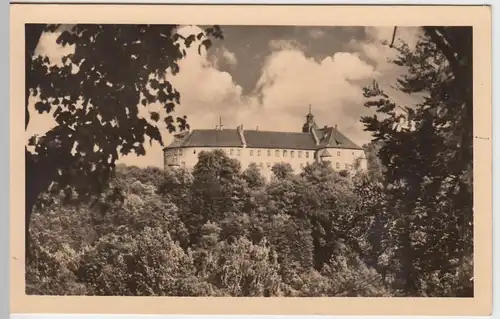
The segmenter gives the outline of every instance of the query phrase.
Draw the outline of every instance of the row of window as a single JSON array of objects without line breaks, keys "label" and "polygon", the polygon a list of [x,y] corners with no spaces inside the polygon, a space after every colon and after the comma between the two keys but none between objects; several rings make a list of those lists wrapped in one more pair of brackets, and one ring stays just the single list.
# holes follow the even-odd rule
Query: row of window
[{"label": "row of window", "polygon": [[[336,168],[339,169],[341,168],[341,165],[338,161],[336,164]],[[264,166],[264,163],[260,162],[258,166],[261,168],[265,167]],[[273,164],[269,163],[266,163],[267,168],[271,168]],[[345,164],[344,168],[347,170],[348,168],[349,170],[349,164]],[[302,168],[304,168],[304,164],[301,163],[300,166]]]},{"label": "row of window", "polygon": [[[271,163],[266,163],[267,168],[271,168],[273,164]],[[259,163],[258,167],[262,168],[264,167],[264,163],[260,162],[262,163]],[[300,166],[302,168],[304,168],[304,164],[301,163]]]},{"label": "row of window", "polygon": [[[308,151],[292,151],[288,152],[287,150],[279,151],[281,150],[276,150],[274,151],[275,157],[280,157],[282,151],[282,157],[287,157],[289,152],[289,154],[291,158],[295,158],[295,153],[297,152],[297,156],[298,158],[302,158],[303,153],[305,153],[305,158],[309,158],[310,155]],[[230,149],[230,156],[241,156],[241,149]],[[168,153],[167,156],[168,156],[182,155],[182,149],[178,149],[180,150],[175,151],[172,153]],[[254,150],[250,148],[249,153],[250,156],[254,156]],[[267,150],[267,155],[268,157],[272,156],[272,150]],[[261,150],[257,150],[257,154],[255,155],[260,156],[262,155]],[[341,155],[341,151],[337,151],[337,156]],[[193,150],[193,154],[196,154],[196,150]],[[353,151],[352,153],[353,157],[355,154]]]},{"label": "row of window", "polygon": [[[294,158],[295,156],[296,151],[292,151],[288,152],[287,150],[279,151],[281,150],[275,150],[274,152],[274,156],[276,157],[280,157],[282,153],[282,157],[287,157],[290,153],[290,157]],[[249,151],[249,155],[252,156],[256,155],[257,156],[262,156],[262,150],[256,150],[250,149]],[[297,151],[297,156],[298,158],[302,158],[303,153],[305,154],[305,158],[309,158],[310,156],[310,152],[306,151]],[[241,149],[236,149],[236,156],[240,156],[241,154]],[[267,155],[268,157],[272,156],[272,150],[267,150]],[[230,156],[234,156],[235,154],[234,149],[230,149]]]}]

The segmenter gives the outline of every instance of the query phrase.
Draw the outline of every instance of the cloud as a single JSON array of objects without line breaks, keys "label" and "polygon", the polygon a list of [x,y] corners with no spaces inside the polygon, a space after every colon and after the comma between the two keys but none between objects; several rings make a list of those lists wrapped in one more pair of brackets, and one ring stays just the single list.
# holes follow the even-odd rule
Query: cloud
[{"label": "cloud", "polygon": [[360,59],[358,55],[350,53],[340,52],[326,58],[319,62],[307,57],[300,50],[284,50],[271,55],[264,66],[262,73],[257,85],[257,93],[259,97],[260,103],[246,111],[242,117],[252,126],[260,125],[261,129],[274,130],[299,131],[304,121],[309,105],[312,105],[313,112],[319,125],[330,125],[338,124],[340,129],[347,128],[347,123],[352,123],[359,120],[359,114],[363,112],[363,101],[361,85],[355,81],[370,79],[374,76],[374,68]]},{"label": "cloud", "polygon": [[223,68],[234,70],[238,63],[237,59],[236,54],[228,50],[226,47],[222,46],[222,47],[212,49],[212,51],[208,54],[207,58],[212,65],[214,67],[218,69],[225,69]]},{"label": "cloud", "polygon": [[232,66],[236,66],[237,62],[237,60],[236,55],[228,50],[224,47],[222,50],[222,55],[227,63]]},{"label": "cloud", "polygon": [[269,46],[273,51],[292,50],[296,49],[299,50],[303,50],[304,46],[297,41],[295,40],[276,39],[274,40],[269,41]]},{"label": "cloud", "polygon": [[[364,53],[370,60],[374,62],[378,71],[385,72],[397,67],[389,61],[396,58],[398,53],[396,49],[390,48],[387,44],[391,42],[394,30],[394,27],[368,27],[364,29],[369,39],[358,44],[354,43],[358,50]],[[400,45],[404,42],[408,45],[410,49],[414,49],[421,34],[421,29],[416,27],[398,27],[394,41],[394,46]]]}]

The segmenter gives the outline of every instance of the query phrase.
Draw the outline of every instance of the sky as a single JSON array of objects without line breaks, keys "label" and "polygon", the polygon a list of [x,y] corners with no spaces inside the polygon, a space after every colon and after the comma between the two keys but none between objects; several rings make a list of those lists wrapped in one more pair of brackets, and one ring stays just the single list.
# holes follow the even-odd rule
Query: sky
[{"label": "sky", "polygon": [[[371,115],[372,111],[365,107],[361,88],[375,80],[398,104],[410,106],[418,102],[418,97],[409,96],[394,89],[397,77],[406,71],[388,61],[396,56],[395,50],[383,45],[383,41],[391,42],[393,27],[320,27],[286,26],[221,26],[224,36],[224,40],[216,40],[208,51],[197,52],[198,45],[191,46],[186,57],[179,62],[180,72],[174,76],[167,74],[168,79],[181,95],[181,103],[174,112],[174,116],[186,115],[192,129],[215,128],[221,118],[224,128],[234,128],[241,124],[247,129],[300,132],[310,105],[318,126],[334,126],[359,145],[369,142],[371,138],[359,121],[361,116]],[[132,154],[123,157],[118,161],[129,165],[163,167],[162,147],[156,142],[151,146],[147,142],[145,156],[138,157]],[[73,48],[60,46],[56,43],[57,33],[42,35],[36,50],[37,54],[47,56],[56,64],[63,56],[72,52]],[[30,123],[27,129],[27,139],[35,133],[42,134],[51,128],[54,122],[48,114],[40,115],[33,109],[33,99],[30,108]],[[398,28],[396,42],[403,41],[414,47],[420,34],[420,28]],[[197,26],[181,26],[178,32],[182,34],[198,33],[202,30]],[[166,146],[172,141],[172,135],[162,128],[162,137]],[[162,108],[158,105],[148,105],[141,112],[147,119],[149,110]]]}]

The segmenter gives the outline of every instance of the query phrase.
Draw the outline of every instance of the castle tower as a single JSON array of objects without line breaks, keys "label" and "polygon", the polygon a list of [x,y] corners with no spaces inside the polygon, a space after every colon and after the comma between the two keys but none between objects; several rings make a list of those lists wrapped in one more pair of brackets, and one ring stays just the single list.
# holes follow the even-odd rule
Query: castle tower
[{"label": "castle tower", "polygon": [[314,117],[311,111],[311,105],[309,105],[309,112],[306,116],[306,121],[303,126],[302,128],[302,132],[304,133],[308,133],[311,132],[312,128],[315,128],[316,126],[314,119]]}]

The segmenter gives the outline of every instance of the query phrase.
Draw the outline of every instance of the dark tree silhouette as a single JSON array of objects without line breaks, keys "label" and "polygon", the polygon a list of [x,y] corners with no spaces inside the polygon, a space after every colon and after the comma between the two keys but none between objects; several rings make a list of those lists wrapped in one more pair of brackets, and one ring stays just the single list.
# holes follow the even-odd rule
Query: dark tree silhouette
[{"label": "dark tree silhouette", "polygon": [[[387,229],[390,239],[399,243],[395,253],[400,263],[399,274],[406,293],[410,295],[426,289],[420,285],[423,275],[438,271],[443,278],[457,270],[456,266],[472,256],[472,222],[473,218],[472,205],[472,145],[473,106],[472,101],[472,27],[424,27],[422,37],[413,51],[405,44],[398,48],[399,54],[394,63],[408,68],[408,72],[397,80],[399,91],[410,94],[418,93],[424,96],[423,101],[414,107],[402,107],[393,102],[377,83],[364,89],[364,94],[369,100],[365,105],[376,109],[377,116],[361,118],[366,130],[371,132],[380,147],[378,153],[384,172],[389,202],[390,217],[394,225]],[[467,296],[473,293],[463,291]]]},{"label": "dark tree silhouette", "polygon": [[[29,242],[29,226],[31,213],[39,194],[55,184],[60,188],[71,187],[81,196],[86,196],[102,190],[113,170],[115,161],[121,156],[134,152],[138,155],[145,155],[144,143],[156,141],[162,144],[160,129],[165,126],[170,132],[188,127],[186,116],[174,119],[170,114],[180,102],[180,95],[166,78],[166,71],[173,75],[179,72],[178,61],[187,55],[182,44],[188,47],[194,44],[208,48],[211,44],[211,38],[222,38],[221,29],[216,26],[208,28],[203,32],[185,37],[177,33],[177,25],[102,25],[92,24],[71,26],[27,24],[25,28],[26,42],[26,102],[26,128],[29,123],[28,99],[31,94],[38,100],[34,108],[40,113],[50,113],[58,124],[42,137],[33,136],[28,143],[35,148],[33,153],[25,149],[26,165],[26,212],[25,216],[26,246]],[[34,55],[42,33],[60,31],[57,42],[63,46],[74,45],[74,53],[62,58],[63,65],[56,65],[46,57]],[[162,120],[157,112],[150,112],[151,121],[139,117],[139,108],[152,103],[161,103],[167,114]]]}]

